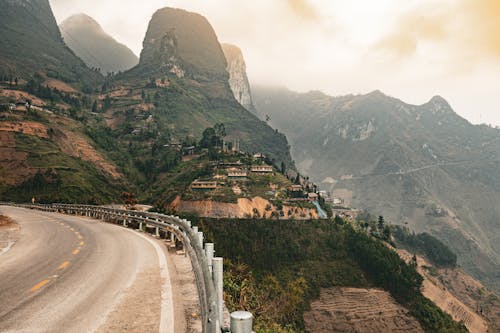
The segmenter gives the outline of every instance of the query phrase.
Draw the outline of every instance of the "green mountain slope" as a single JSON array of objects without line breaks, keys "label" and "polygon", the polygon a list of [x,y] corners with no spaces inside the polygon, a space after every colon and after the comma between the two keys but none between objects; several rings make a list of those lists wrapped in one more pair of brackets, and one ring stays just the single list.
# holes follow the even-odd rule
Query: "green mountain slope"
[{"label": "green mountain slope", "polygon": [[89,69],[63,42],[48,0],[3,0],[0,13],[0,70],[0,74],[26,79],[32,76],[36,72],[43,76],[58,79],[70,83],[74,83],[90,89],[92,85],[101,80],[100,74]]},{"label": "green mountain slope", "polygon": [[60,28],[62,36],[65,42],[73,51],[77,55],[91,68],[99,68],[103,74],[128,70],[138,64],[138,57],[126,46],[118,42],[104,31],[98,23],[92,18],[84,14],[77,14],[68,18],[60,24]]},{"label": "green mountain slope", "polygon": [[500,215],[500,131],[486,126],[473,126],[455,113],[443,98],[435,97],[425,104],[420,106],[410,105],[377,91],[367,95],[331,97],[318,92],[299,94],[282,89],[254,88],[254,101],[259,112],[271,117],[270,123],[288,136],[292,146],[292,153],[299,170],[310,175],[326,189],[355,207],[365,209],[375,214],[382,214],[393,223],[408,224],[417,232],[428,231],[443,241],[458,254],[458,262],[468,271],[498,291],[500,278],[498,268],[500,256],[498,222]]}]

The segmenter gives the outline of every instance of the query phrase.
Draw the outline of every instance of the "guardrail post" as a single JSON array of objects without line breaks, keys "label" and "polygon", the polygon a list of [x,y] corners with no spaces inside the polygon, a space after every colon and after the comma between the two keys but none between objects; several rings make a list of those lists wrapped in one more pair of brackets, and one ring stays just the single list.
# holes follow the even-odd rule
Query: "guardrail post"
[{"label": "guardrail post", "polygon": [[209,271],[211,275],[213,272],[212,260],[214,255],[214,244],[212,243],[205,243],[205,253],[207,260]]},{"label": "guardrail post", "polygon": [[251,313],[244,311],[237,311],[230,314],[230,332],[233,333],[252,333],[253,320],[253,316]]},{"label": "guardrail post", "polygon": [[143,224],[141,221],[139,224],[139,230],[142,231],[143,229]]},{"label": "guardrail post", "polygon": [[203,232],[200,232],[200,230],[197,234],[200,247],[203,249],[203,240],[204,242]]},{"label": "guardrail post", "polygon": [[219,328],[223,323],[223,257],[216,257],[212,259],[213,273],[213,277],[214,285],[216,293],[216,302],[218,311],[219,319],[218,317],[219,324]]},{"label": "guardrail post", "polygon": [[156,232],[155,233],[156,237],[158,237],[159,239],[160,235],[160,232],[159,227],[156,227]]}]

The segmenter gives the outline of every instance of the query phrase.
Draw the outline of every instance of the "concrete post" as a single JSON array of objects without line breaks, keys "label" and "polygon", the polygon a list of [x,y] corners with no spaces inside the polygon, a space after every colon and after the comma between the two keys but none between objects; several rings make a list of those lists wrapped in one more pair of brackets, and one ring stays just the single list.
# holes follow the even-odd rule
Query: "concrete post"
[{"label": "concrete post", "polygon": [[193,226],[192,229],[195,234],[199,233],[198,232],[198,226]]},{"label": "concrete post", "polygon": [[216,300],[218,312],[218,317],[219,323],[223,323],[223,257],[216,257],[212,259],[213,271],[213,278],[216,294]]},{"label": "concrete post", "polygon": [[125,219],[123,219],[123,227],[127,227],[127,220]]},{"label": "concrete post", "polygon": [[143,224],[141,221],[139,224],[139,230],[142,231],[143,229]]},{"label": "concrete post", "polygon": [[211,275],[213,271],[212,261],[214,254],[214,244],[212,243],[205,243],[205,253],[207,260],[209,271]]},{"label": "concrete post", "polygon": [[155,232],[156,236],[157,237],[159,238],[160,236],[160,232],[159,227],[156,227],[156,234]]},{"label": "concrete post", "polygon": [[233,333],[252,333],[253,320],[253,316],[251,313],[244,311],[237,311],[230,314],[230,332]]},{"label": "concrete post", "polygon": [[175,244],[175,235],[172,231],[171,233],[171,243],[174,244]]}]

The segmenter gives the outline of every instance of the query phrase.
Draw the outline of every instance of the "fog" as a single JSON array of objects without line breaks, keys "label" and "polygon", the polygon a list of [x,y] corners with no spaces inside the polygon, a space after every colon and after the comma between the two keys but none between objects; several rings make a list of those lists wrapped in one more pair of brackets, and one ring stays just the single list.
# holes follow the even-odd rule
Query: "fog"
[{"label": "fog", "polygon": [[435,95],[444,96],[459,114],[474,123],[500,124],[500,19],[500,2],[496,0],[425,0],[381,0],[368,2],[361,0],[261,0],[245,1],[223,0],[130,1],[106,0],[50,0],[58,23],[73,14],[84,12],[97,20],[107,32],[139,54],[148,22],[155,10],[167,6],[182,8],[200,13],[209,19],[217,33],[220,41],[236,44],[242,49],[246,59],[248,72],[252,84],[285,86],[296,91],[320,90],[331,95],[369,92],[377,89],[409,103],[422,104]]}]

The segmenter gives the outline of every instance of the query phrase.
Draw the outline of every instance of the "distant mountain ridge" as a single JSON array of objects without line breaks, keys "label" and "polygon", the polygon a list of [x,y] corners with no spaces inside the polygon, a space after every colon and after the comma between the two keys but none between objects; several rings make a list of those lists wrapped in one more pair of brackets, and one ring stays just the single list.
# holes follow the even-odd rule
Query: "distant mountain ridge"
[{"label": "distant mountain ridge", "polygon": [[368,210],[374,214],[381,214],[393,223],[408,224],[413,230],[431,232],[443,241],[459,255],[459,264],[496,291],[500,290],[498,269],[500,254],[498,224],[500,217],[500,130],[484,126],[474,126],[456,114],[443,97],[435,96],[428,103],[418,106],[408,104],[377,91],[364,95],[355,95],[332,97],[319,92],[312,92],[301,94],[282,89],[273,89],[253,87],[254,99],[258,112],[269,115],[271,124],[286,134],[292,144],[292,155],[300,171],[309,175],[325,189],[344,199],[355,207]]},{"label": "distant mountain ridge", "polygon": [[32,77],[35,73],[70,83],[90,86],[100,82],[102,78],[100,74],[90,69],[64,44],[48,0],[3,0],[0,15],[0,46],[0,72],[5,75],[10,75],[25,79]]},{"label": "distant mountain ridge", "polygon": [[92,18],[85,14],[78,14],[70,17],[63,21],[60,25],[62,36],[66,44],[91,68],[99,68],[103,74],[128,70],[138,64],[139,59],[128,47],[118,42],[103,30],[101,26]]}]

